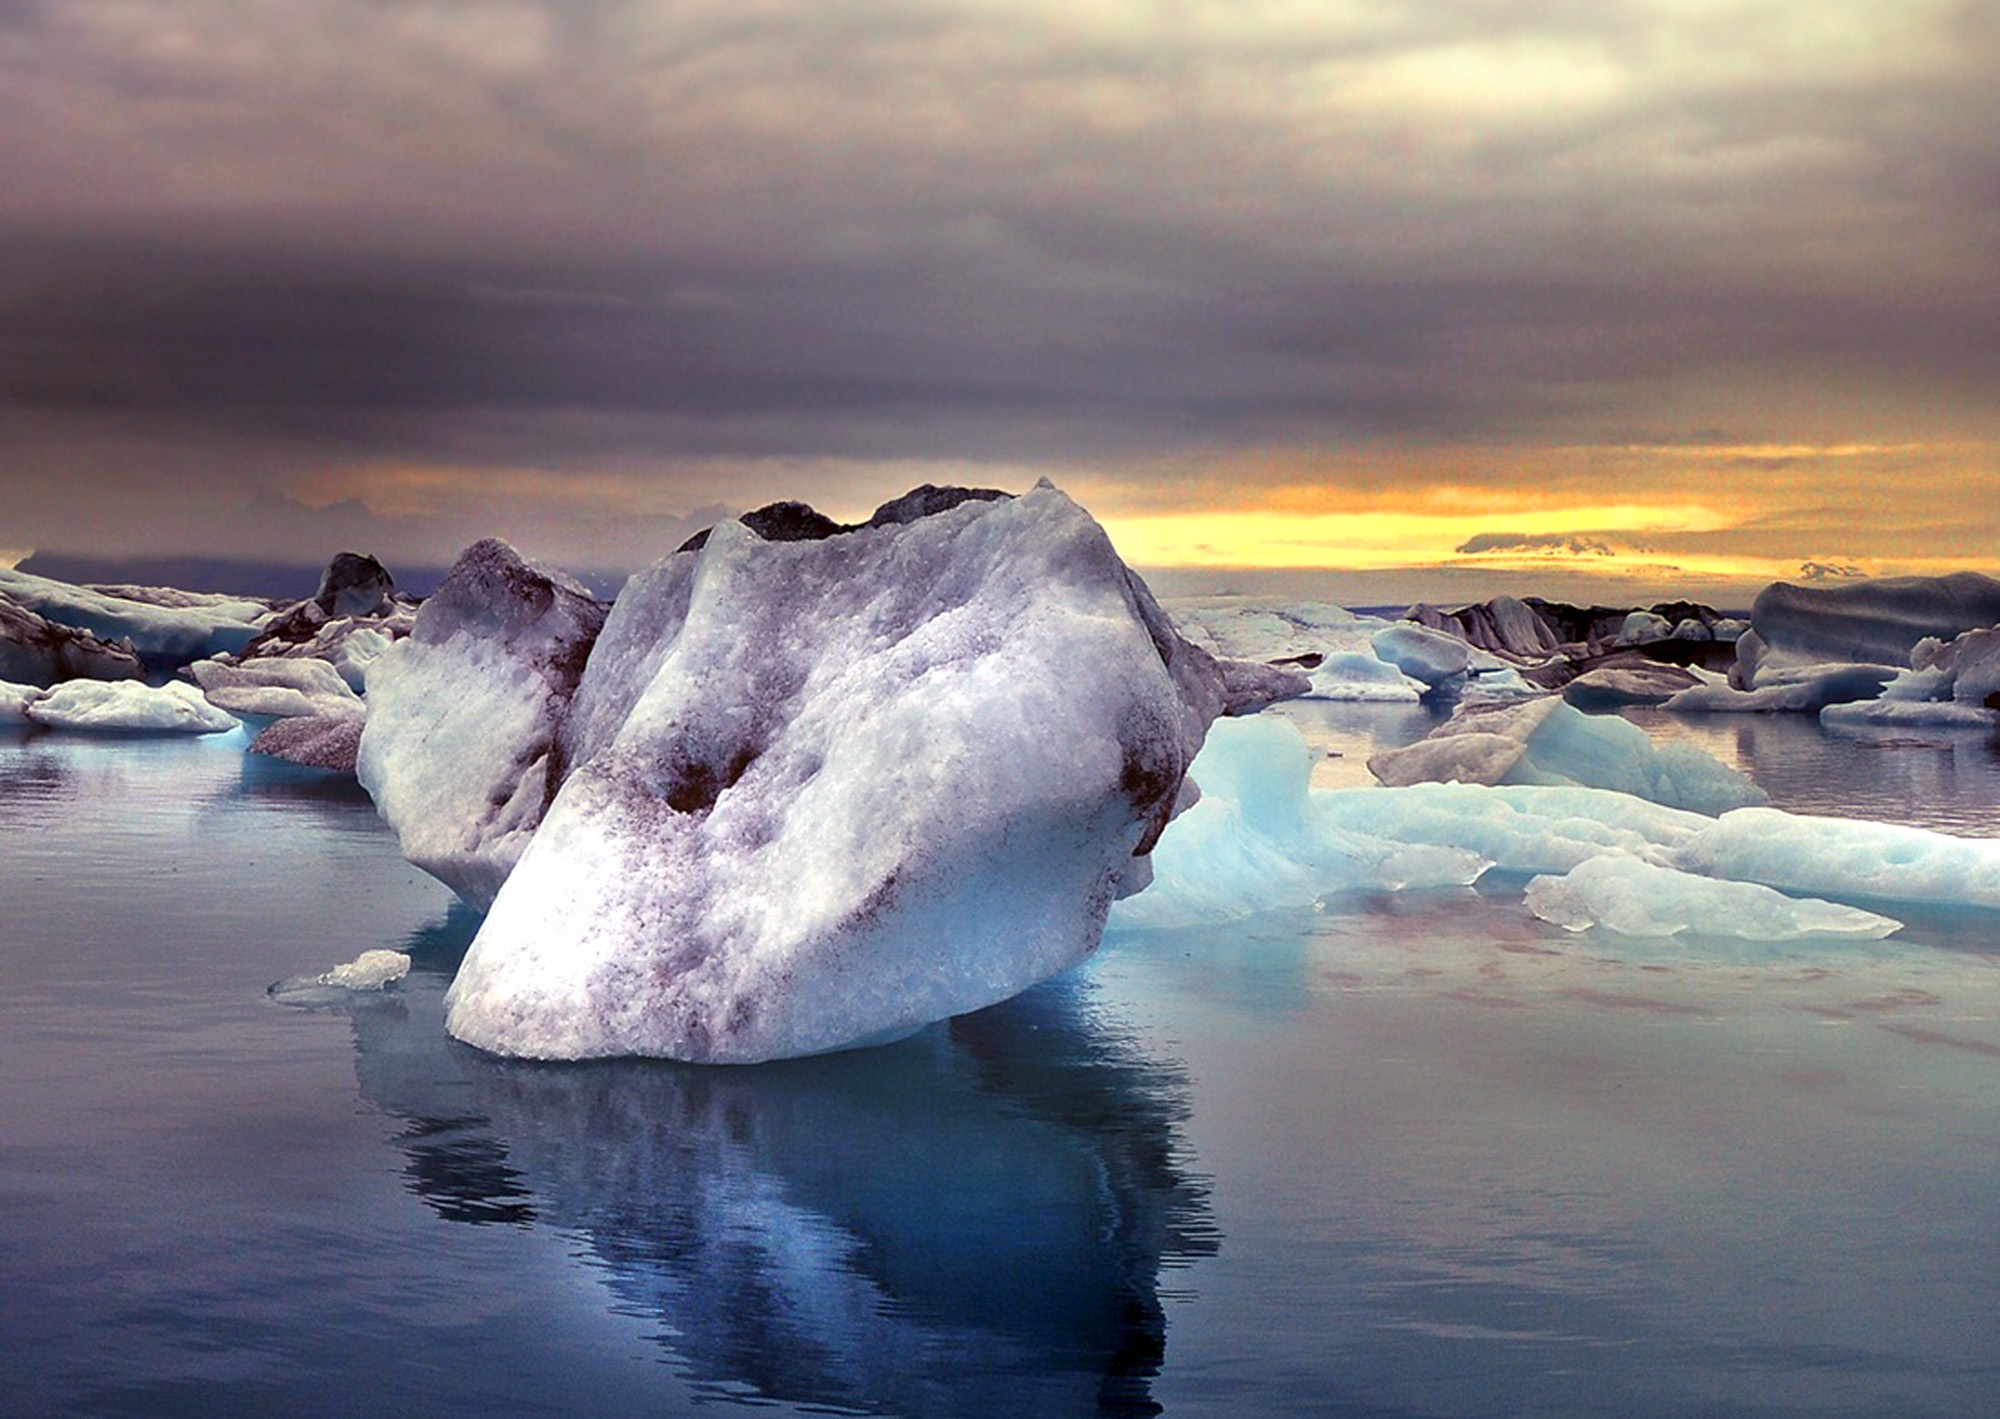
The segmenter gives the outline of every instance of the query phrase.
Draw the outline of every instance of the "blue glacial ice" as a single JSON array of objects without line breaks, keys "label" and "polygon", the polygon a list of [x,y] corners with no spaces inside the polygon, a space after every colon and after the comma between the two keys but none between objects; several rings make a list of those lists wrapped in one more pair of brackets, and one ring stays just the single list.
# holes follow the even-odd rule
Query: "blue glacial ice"
[{"label": "blue glacial ice", "polygon": [[1371,757],[1368,768],[1387,786],[1402,786],[1422,782],[1456,782],[1495,785],[1579,786],[1612,789],[1669,806],[1713,814],[1766,801],[1766,795],[1745,777],[1694,745],[1674,742],[1656,745],[1642,729],[1616,716],[1585,714],[1558,698],[1545,698],[1512,705],[1464,708],[1421,741]]},{"label": "blue glacial ice", "polygon": [[[1155,851],[1155,882],[1143,894],[1116,907],[1113,924],[1139,929],[1197,925],[1310,902],[1340,892],[1469,882],[1484,868],[1546,879],[1536,895],[1565,926],[1604,923],[1642,935],[1674,931],[1773,940],[1809,935],[1882,935],[1896,923],[1812,898],[2000,907],[2000,840],[1969,839],[1898,825],[1793,814],[1765,807],[1738,808],[1714,817],[1605,788],[1537,785],[1493,786],[1455,782],[1334,790],[1307,790],[1310,763],[1295,729],[1275,717],[1217,724],[1189,776],[1201,787],[1202,799],[1169,827]],[[1397,856],[1397,846],[1448,856]],[[1734,891],[1739,883],[1771,891]]]},{"label": "blue glacial ice", "polygon": [[273,608],[267,603],[253,599],[139,587],[97,588],[78,586],[12,569],[0,568],[0,595],[56,624],[82,629],[106,641],[128,640],[139,656],[155,664],[180,664],[219,653],[239,651],[257,635],[261,624]]},{"label": "blue glacial ice", "polygon": [[1468,885],[1490,865],[1485,857],[1462,847],[1402,843],[1342,828],[1324,811],[1325,797],[1309,792],[1310,752],[1290,721],[1268,716],[1216,722],[1189,774],[1200,786],[1200,798],[1170,824],[1153,853],[1154,879],[1148,889],[1113,906],[1110,924],[1121,928],[1176,927],[1229,920],[1251,911],[1306,906],[1340,892]]},{"label": "blue glacial ice", "polygon": [[1661,937],[1684,935],[1726,937],[1765,942],[1789,941],[1809,937],[1879,939],[1900,929],[1896,920],[1850,906],[1792,896],[1763,885],[1704,877],[1621,854],[1590,857],[1564,874],[1536,876],[1526,885],[1524,903],[1535,916],[1574,932],[1599,927],[1624,936]]}]

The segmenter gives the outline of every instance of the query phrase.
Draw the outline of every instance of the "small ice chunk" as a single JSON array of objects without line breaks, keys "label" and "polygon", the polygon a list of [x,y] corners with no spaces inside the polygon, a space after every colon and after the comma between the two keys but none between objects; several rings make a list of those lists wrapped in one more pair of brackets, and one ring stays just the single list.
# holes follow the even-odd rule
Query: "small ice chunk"
[{"label": "small ice chunk", "polygon": [[1454,685],[1464,677],[1472,661],[1472,647],[1463,639],[1411,622],[1398,622],[1375,634],[1370,643],[1377,657],[1433,689]]},{"label": "small ice chunk", "polygon": [[1161,603],[1184,638],[1221,659],[1309,663],[1311,658],[1339,652],[1366,651],[1370,636],[1386,624],[1378,618],[1361,616],[1329,603],[1289,603],[1277,605],[1237,593],[1213,596],[1164,599]]},{"label": "small ice chunk", "polygon": [[321,978],[322,983],[350,990],[380,990],[407,975],[411,967],[411,958],[406,954],[388,949],[371,949],[363,952],[354,960],[336,967]]},{"label": "small ice chunk", "polygon": [[1309,698],[1333,701],[1397,703],[1416,703],[1428,688],[1423,681],[1415,679],[1371,653],[1341,652],[1327,656],[1312,673]]},{"label": "small ice chunk", "polygon": [[266,993],[280,1004],[309,1008],[345,1005],[358,994],[378,994],[407,975],[412,964],[410,955],[389,949],[370,949],[363,952],[354,960],[322,973],[294,977],[274,983]]},{"label": "small ice chunk", "polygon": [[1796,898],[1759,884],[1701,877],[1618,853],[1586,859],[1562,876],[1537,876],[1527,884],[1524,902],[1537,917],[1574,932],[1599,927],[1627,936],[1662,937],[1687,934],[1761,941],[1788,941],[1817,935],[1877,940],[1899,929],[1902,923],[1874,913],[1813,898]]},{"label": "small ice chunk", "polygon": [[1585,712],[1603,712],[1623,706],[1660,704],[1676,694],[1706,682],[1691,669],[1646,661],[1639,664],[1602,665],[1569,680],[1562,690],[1563,698]]},{"label": "small ice chunk", "polygon": [[44,697],[47,691],[39,687],[14,683],[0,680],[0,725],[27,722],[27,710],[29,706]]},{"label": "small ice chunk", "polygon": [[1675,635],[1673,626],[1663,617],[1650,611],[1634,610],[1625,619],[1615,639],[1615,644],[1619,646],[1630,646],[1656,643],[1670,639]]},{"label": "small ice chunk", "polygon": [[331,663],[322,659],[267,656],[232,665],[212,658],[193,663],[189,671],[212,705],[236,715],[260,715],[275,718],[319,716],[360,719],[365,713],[365,704]]},{"label": "small ice chunk", "polygon": [[28,720],[46,727],[87,732],[146,734],[163,733],[208,734],[233,730],[240,724],[235,717],[210,704],[193,685],[174,683],[153,687],[137,681],[75,681],[64,682],[24,708]]}]

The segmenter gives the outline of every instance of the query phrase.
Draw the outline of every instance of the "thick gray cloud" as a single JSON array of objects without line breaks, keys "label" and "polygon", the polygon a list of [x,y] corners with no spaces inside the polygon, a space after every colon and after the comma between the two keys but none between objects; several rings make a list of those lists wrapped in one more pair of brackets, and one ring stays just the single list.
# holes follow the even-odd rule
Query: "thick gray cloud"
[{"label": "thick gray cloud", "polygon": [[[277,493],[315,468],[379,459],[554,470],[705,458],[968,459],[1051,465],[1242,445],[1992,436],[2000,365],[2000,138],[1989,95],[2000,30],[1978,0],[1883,9],[1856,0],[1597,4],[1509,0],[1072,4],[910,0],[814,5],[767,0],[179,0],[0,4],[0,430],[160,430]],[[77,442],[76,475],[137,496],[147,469]],[[18,486],[48,464],[0,464],[0,519],[26,505]]]}]

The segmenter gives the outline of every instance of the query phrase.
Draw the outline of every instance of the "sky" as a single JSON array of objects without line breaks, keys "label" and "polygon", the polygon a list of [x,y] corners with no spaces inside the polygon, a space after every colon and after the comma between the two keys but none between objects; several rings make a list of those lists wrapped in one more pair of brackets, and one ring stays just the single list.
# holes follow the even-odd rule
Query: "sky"
[{"label": "sky", "polygon": [[1129,561],[1155,568],[1341,569],[1401,590],[1400,568],[1460,586],[1602,574],[1692,584],[2000,566],[2000,7],[1973,0],[761,0],[0,0],[0,549],[322,558],[342,546],[436,564],[487,533],[568,566],[642,566],[721,513],[793,496],[850,519],[921,481],[1024,488],[1047,475],[1095,512]]}]

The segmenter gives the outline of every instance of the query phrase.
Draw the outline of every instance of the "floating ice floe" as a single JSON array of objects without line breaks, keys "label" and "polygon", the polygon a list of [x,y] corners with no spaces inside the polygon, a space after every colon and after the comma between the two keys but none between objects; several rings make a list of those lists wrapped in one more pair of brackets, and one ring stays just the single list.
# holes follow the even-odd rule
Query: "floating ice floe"
[{"label": "floating ice floe", "polygon": [[1641,728],[1615,716],[1586,714],[1557,698],[1544,699],[1501,707],[1463,709],[1421,741],[1371,757],[1368,768],[1386,785],[1401,786],[1421,782],[1581,786],[1611,789],[1670,806],[1711,814],[1767,800],[1751,781],[1691,743],[1655,744]]},{"label": "floating ice floe", "polygon": [[407,976],[413,962],[406,953],[385,949],[372,949],[363,952],[354,960],[322,973],[290,978],[272,985],[267,992],[271,998],[283,1004],[309,1007],[339,1004],[357,994],[379,993]]},{"label": "floating ice floe", "polygon": [[1377,633],[1371,640],[1371,647],[1378,658],[1434,690],[1462,683],[1471,665],[1473,647],[1460,638],[1410,622],[1397,622]]},{"label": "floating ice floe", "polygon": [[212,705],[191,685],[176,682],[153,688],[139,681],[101,681],[71,680],[58,685],[25,706],[25,716],[33,723],[51,728],[89,732],[149,734],[169,733],[208,734],[237,729],[239,720]]},{"label": "floating ice floe", "polygon": [[1476,853],[1501,871],[1519,874],[1563,873],[1590,857],[1614,851],[1670,866],[1677,850],[1717,820],[1692,811],[1666,807],[1626,793],[1587,787],[1498,786],[1446,782],[1413,784],[1407,787],[1337,790],[1313,794],[1315,812],[1334,827],[1389,841],[1458,848]]},{"label": "floating ice floe", "polygon": [[1227,920],[1253,911],[1304,906],[1341,892],[1468,885],[1490,865],[1479,853],[1454,846],[1411,845],[1345,830],[1316,810],[1309,791],[1310,753],[1295,727],[1280,718],[1217,721],[1189,772],[1201,795],[1173,821],[1154,850],[1154,881],[1146,890],[1113,906],[1109,923],[1120,928],[1175,927]]},{"label": "floating ice floe", "polygon": [[0,567],[0,594],[54,623],[82,629],[107,642],[128,641],[139,656],[152,663],[176,665],[220,653],[238,651],[258,634],[260,622],[270,614],[270,605],[254,600],[184,593],[164,588],[121,587],[114,590],[83,587]]},{"label": "floating ice floe", "polygon": [[1818,896],[2000,908],[2000,839],[1969,839],[1917,828],[1862,820],[1788,814],[1771,808],[1746,808],[1728,814],[1678,849],[1677,865],[1706,875],[1759,882],[1793,892]]},{"label": "floating ice floe", "polygon": [[1417,703],[1429,688],[1423,681],[1415,679],[1370,652],[1341,652],[1326,656],[1310,675],[1309,697],[1320,700],[1389,703]]},{"label": "floating ice floe", "polygon": [[1561,876],[1537,876],[1526,885],[1524,902],[1535,916],[1574,932],[1599,927],[1625,936],[1662,937],[1686,934],[1772,942],[1814,937],[1878,939],[1899,930],[1900,922],[1870,912],[1817,899],[1793,897],[1763,885],[1703,877],[1620,854],[1590,857]]},{"label": "floating ice floe", "polygon": [[1967,631],[1948,642],[1926,637],[1911,649],[1911,666],[1886,684],[1879,700],[1826,706],[1819,717],[1828,724],[1930,726],[1953,728],[1992,728],[2000,725],[2000,628]]},{"label": "floating ice floe", "polygon": [[1722,676],[1653,661],[1598,666],[1568,681],[1562,688],[1563,699],[1585,712],[1601,712],[1629,705],[1659,705],[1681,692],[1706,683],[1722,683]]},{"label": "floating ice floe", "polygon": [[1316,659],[1339,653],[1368,651],[1370,637],[1390,623],[1327,603],[1305,602],[1278,606],[1244,595],[1169,598],[1162,602],[1179,632],[1189,641],[1220,659],[1294,663],[1306,669]]},{"label": "floating ice floe", "polygon": [[258,657],[235,665],[211,659],[195,662],[188,670],[211,704],[236,715],[278,718],[313,716],[360,719],[367,711],[364,703],[330,662],[315,658]]},{"label": "floating ice floe", "polygon": [[[456,1037],[497,1053],[555,1059],[637,1054],[734,1063],[821,1052],[881,1041],[1005,998],[1073,964],[1096,947],[1112,900],[1147,880],[1147,860],[1222,695],[1213,658],[1183,641],[1086,512],[1046,484],[1016,499],[926,503],[930,514],[785,541],[766,540],[737,520],[631,579],[606,622],[560,731],[561,785],[470,949],[448,996],[448,1027]],[[371,675],[371,718],[363,742],[364,782],[376,741],[386,658]],[[435,684],[434,694],[484,695],[469,668]],[[422,664],[420,643],[398,669],[413,678]],[[511,680],[504,661],[476,673]]]},{"label": "floating ice floe", "polygon": [[128,643],[109,643],[79,628],[57,624],[12,601],[0,590],[0,679],[45,686],[73,678],[138,679],[145,670]]},{"label": "floating ice floe", "polygon": [[[1966,839],[1897,825],[1806,816],[1750,806],[1715,817],[1600,788],[1421,783],[1399,788],[1307,790],[1310,762],[1295,729],[1276,717],[1218,724],[1193,771],[1203,799],[1168,828],[1155,852],[1155,882],[1145,893],[1116,907],[1114,924],[1142,929],[1211,923],[1347,891],[1408,885],[1445,886],[1482,866],[1506,873],[1561,879],[1581,865],[1607,859],[1562,887],[1544,882],[1535,895],[1565,925],[1602,921],[1640,935],[1669,930],[1770,940],[1796,935],[1881,935],[1888,919],[1799,898],[1925,903],[2000,909],[2000,840]],[[1728,884],[1756,884],[1784,895],[1782,900],[1726,890]],[[1459,855],[1452,857],[1396,857],[1397,845]],[[1664,877],[1640,872],[1628,864],[1674,870]]]},{"label": "floating ice floe", "polygon": [[1827,663],[1784,668],[1767,667],[1759,676],[1755,689],[1740,689],[1731,683],[1707,682],[1676,694],[1664,701],[1662,707],[1673,712],[1734,713],[1817,713],[1831,705],[1874,699],[1899,673],[1894,665]]}]

